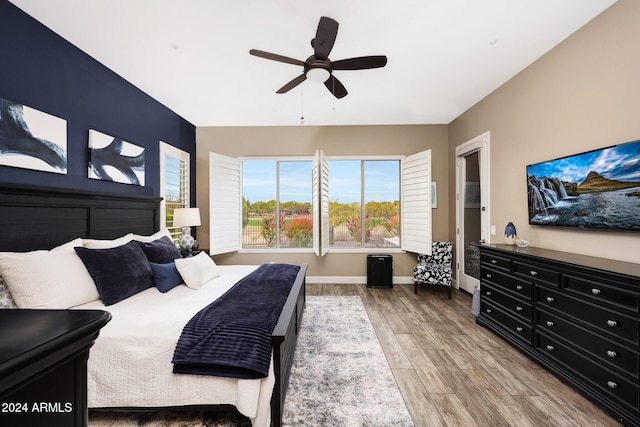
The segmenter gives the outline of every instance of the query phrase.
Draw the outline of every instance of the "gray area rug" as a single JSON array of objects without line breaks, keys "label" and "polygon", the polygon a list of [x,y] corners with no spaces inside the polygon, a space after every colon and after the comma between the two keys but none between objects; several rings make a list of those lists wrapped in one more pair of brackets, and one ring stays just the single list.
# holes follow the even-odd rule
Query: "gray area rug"
[{"label": "gray area rug", "polygon": [[[376,336],[360,297],[328,296],[308,296],[284,410],[283,425],[288,426],[356,426],[379,427],[395,426],[410,427],[413,423]],[[106,413],[90,411],[89,427],[125,426],[168,427],[221,427],[250,426],[248,419],[236,414],[205,412],[174,412]]]}]

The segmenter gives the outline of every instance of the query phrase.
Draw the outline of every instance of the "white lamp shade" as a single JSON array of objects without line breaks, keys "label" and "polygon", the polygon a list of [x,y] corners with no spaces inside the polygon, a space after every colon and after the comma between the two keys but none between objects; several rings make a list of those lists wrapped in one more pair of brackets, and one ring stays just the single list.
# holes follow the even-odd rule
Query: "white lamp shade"
[{"label": "white lamp shade", "polygon": [[201,224],[199,208],[174,208],[173,226],[177,227],[181,227],[200,226]]}]

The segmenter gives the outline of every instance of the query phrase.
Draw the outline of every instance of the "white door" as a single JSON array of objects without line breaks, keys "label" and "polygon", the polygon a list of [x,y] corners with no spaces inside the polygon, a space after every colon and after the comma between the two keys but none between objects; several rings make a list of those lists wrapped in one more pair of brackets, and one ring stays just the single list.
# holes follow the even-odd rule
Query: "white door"
[{"label": "white door", "polygon": [[489,207],[489,131],[455,148],[456,150],[456,277],[458,287],[472,293],[475,286],[479,285],[479,276],[480,265],[478,245],[489,241],[490,220]]}]

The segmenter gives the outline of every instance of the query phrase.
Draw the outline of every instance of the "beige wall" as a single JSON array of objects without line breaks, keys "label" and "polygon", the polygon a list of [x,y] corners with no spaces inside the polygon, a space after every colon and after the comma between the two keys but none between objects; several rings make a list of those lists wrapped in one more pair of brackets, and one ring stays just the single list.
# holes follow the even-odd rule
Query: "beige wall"
[{"label": "beige wall", "polygon": [[[311,126],[285,127],[206,127],[197,129],[196,142],[197,205],[201,210],[202,226],[197,228],[197,238],[204,247],[208,247],[209,237],[209,160],[209,153],[214,152],[234,157],[253,156],[312,156],[317,149],[322,149],[327,156],[344,155],[407,155],[428,149],[432,149],[432,179],[438,183],[438,208],[433,211],[433,236],[435,240],[448,238],[449,222],[448,208],[449,204],[448,198],[449,190],[447,156],[448,138],[446,125],[420,125],[416,126]],[[366,254],[329,253],[322,258],[311,254],[286,254],[282,253],[252,254],[232,253],[214,256],[215,261],[222,264],[255,264],[269,261],[298,263],[309,262],[309,276],[366,276]],[[394,276],[411,276],[415,261],[415,254],[393,253],[394,263]]]},{"label": "beige wall", "polygon": [[[491,131],[491,223],[496,225],[498,235],[492,236],[492,242],[503,242],[504,225],[513,220],[520,237],[529,239],[532,246],[554,249],[635,262],[640,262],[640,233],[556,229],[528,225],[525,168],[528,164],[633,140],[640,139],[640,56],[637,51],[640,37],[640,0],[620,0],[577,32],[458,118],[449,124],[449,183],[455,183],[454,167],[455,147],[486,131]],[[454,236],[455,220],[450,220],[449,235]],[[454,212],[455,203],[450,193],[450,212]]]}]

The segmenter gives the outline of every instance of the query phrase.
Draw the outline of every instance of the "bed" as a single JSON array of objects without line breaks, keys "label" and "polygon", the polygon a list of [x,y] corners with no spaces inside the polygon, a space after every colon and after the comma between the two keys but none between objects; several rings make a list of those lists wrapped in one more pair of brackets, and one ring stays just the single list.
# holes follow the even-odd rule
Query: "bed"
[{"label": "bed", "polygon": [[[212,410],[234,408],[251,419],[254,426],[280,426],[289,377],[305,302],[306,264],[299,267],[270,337],[272,355],[267,377],[242,379],[204,375],[175,374],[171,372],[171,361],[176,341],[189,318],[220,296],[258,266],[216,266],[219,276],[209,280],[196,291],[186,286],[178,286],[165,294],[150,287],[109,306],[99,299],[73,305],[72,309],[102,309],[112,313],[113,319],[102,331],[90,353],[88,379],[90,408],[124,409],[161,408],[194,408]],[[35,253],[40,250],[59,253],[62,249],[77,245],[77,240],[100,242],[116,240],[131,234],[153,242],[162,232],[158,230],[160,199],[156,197],[101,194],[33,186],[0,184],[0,252],[20,252]]]}]

